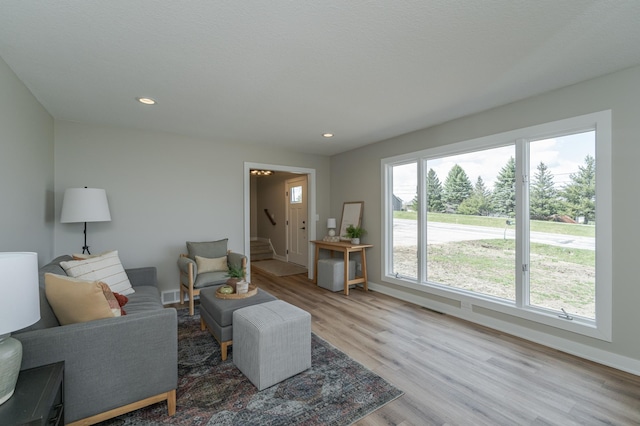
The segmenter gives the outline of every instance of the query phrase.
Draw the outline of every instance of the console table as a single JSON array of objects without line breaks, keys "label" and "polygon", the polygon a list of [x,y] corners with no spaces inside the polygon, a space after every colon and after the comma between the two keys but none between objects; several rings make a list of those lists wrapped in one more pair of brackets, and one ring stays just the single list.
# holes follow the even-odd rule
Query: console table
[{"label": "console table", "polygon": [[[373,247],[373,245],[367,244],[359,244],[355,245],[348,241],[335,242],[331,242],[319,240],[310,241],[315,244],[315,257],[314,282],[317,286],[318,272],[318,264],[320,249],[330,250],[332,258],[335,251],[342,252],[344,255],[344,294],[349,295],[349,285],[362,283],[364,291],[368,291],[366,260],[366,249]],[[350,253],[355,253],[361,253],[362,265],[362,276],[356,278],[352,280],[348,280],[349,274],[349,259]]]}]

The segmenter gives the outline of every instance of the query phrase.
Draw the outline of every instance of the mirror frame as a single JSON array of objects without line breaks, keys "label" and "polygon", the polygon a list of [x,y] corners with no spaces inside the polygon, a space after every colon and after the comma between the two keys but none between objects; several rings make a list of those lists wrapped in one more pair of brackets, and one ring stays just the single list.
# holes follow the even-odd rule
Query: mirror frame
[{"label": "mirror frame", "polygon": [[338,235],[341,240],[350,240],[349,238],[345,237],[346,233],[346,229],[351,225],[361,227],[363,210],[364,208],[364,201],[358,201],[356,202],[344,202],[343,207],[341,222]]}]

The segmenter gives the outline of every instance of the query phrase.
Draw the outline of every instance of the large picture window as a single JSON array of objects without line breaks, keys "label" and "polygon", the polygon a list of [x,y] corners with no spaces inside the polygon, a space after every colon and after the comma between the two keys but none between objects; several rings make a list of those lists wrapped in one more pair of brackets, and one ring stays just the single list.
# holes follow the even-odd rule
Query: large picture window
[{"label": "large picture window", "polygon": [[488,308],[606,340],[611,339],[611,199],[610,112],[606,111],[383,160],[385,204],[383,213],[385,230],[383,277],[390,282]]}]

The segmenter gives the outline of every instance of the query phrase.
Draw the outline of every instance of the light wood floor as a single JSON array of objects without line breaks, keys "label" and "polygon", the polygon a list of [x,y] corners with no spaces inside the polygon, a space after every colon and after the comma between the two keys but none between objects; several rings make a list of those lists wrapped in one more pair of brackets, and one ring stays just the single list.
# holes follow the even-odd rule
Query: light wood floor
[{"label": "light wood floor", "polygon": [[486,328],[429,310],[371,291],[353,290],[348,297],[316,287],[305,275],[276,277],[253,270],[252,282],[275,296],[310,312],[312,316],[312,331],[337,347],[405,392],[403,396],[359,421],[357,425],[634,425],[640,425],[640,377],[625,373]]}]

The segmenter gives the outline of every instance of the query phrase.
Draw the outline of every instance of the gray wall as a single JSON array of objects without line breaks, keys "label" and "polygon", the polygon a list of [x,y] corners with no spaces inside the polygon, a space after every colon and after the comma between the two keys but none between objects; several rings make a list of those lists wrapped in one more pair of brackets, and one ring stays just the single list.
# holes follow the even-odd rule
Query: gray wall
[{"label": "gray wall", "polygon": [[112,217],[112,222],[88,223],[88,243],[93,253],[116,248],[125,267],[152,265],[158,267],[160,290],[178,290],[177,257],[186,250],[185,242],[229,238],[229,249],[244,253],[244,216],[250,214],[250,207],[244,205],[244,162],[255,162],[315,169],[317,174],[317,210],[321,217],[327,218],[329,202],[329,157],[300,154],[258,146],[240,145],[167,134],[57,121],[55,133],[55,180],[56,208],[55,253],[77,253],[82,247],[82,224],[58,224],[63,193],[66,188],[87,186],[106,189]]},{"label": "gray wall", "polygon": [[340,218],[342,202],[353,200],[365,200],[363,223],[368,232],[363,241],[376,245],[368,254],[368,272],[374,288],[410,300],[418,300],[425,295],[383,282],[381,278],[381,159],[387,157],[452,143],[579,115],[608,109],[612,109],[613,202],[613,339],[611,343],[573,334],[504,315],[474,315],[473,321],[490,324],[512,332],[516,331],[524,337],[593,359],[640,373],[640,350],[637,328],[640,323],[640,288],[636,266],[640,232],[636,224],[640,203],[636,178],[640,153],[640,66],[585,82],[409,134],[332,157],[331,170],[331,214]]},{"label": "gray wall", "polygon": [[54,123],[53,119],[0,57],[0,197],[1,201],[0,214],[0,251],[30,251],[38,253],[38,260],[41,265],[49,261],[53,254],[54,202],[54,165],[53,160],[54,142],[53,135]]}]

